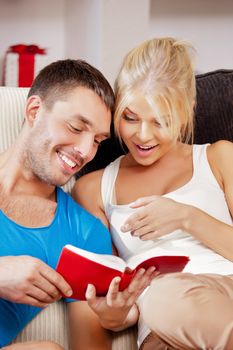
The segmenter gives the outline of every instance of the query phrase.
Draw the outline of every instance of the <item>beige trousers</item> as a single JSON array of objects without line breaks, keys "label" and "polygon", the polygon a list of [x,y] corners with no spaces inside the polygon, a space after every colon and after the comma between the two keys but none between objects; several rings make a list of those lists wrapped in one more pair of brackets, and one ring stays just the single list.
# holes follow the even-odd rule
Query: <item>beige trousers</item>
[{"label": "beige trousers", "polygon": [[211,274],[204,274],[194,275],[187,273],[173,273],[156,277],[151,286],[144,296],[140,311],[145,322],[151,330],[167,343],[177,349],[196,349],[233,350],[233,275],[226,276]]}]

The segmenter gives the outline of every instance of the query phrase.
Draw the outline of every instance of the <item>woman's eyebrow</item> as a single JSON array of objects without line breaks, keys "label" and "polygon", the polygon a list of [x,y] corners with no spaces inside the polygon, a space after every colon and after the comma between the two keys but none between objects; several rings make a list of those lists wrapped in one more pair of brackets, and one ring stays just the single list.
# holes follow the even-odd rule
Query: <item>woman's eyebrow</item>
[{"label": "woman's eyebrow", "polygon": [[125,112],[128,112],[137,116],[137,113],[133,111],[128,107],[126,107]]}]

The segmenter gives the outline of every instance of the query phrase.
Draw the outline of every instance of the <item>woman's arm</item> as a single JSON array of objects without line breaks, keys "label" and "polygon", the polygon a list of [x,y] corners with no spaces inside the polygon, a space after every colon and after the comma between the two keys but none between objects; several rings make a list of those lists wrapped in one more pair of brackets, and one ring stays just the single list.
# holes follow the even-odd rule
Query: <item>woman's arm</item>
[{"label": "woman's arm", "polygon": [[[187,223],[187,227],[188,231],[205,244],[218,253],[230,260],[233,261],[233,227],[222,222],[206,214],[195,208],[191,210],[190,219]],[[233,143],[226,141],[218,141],[208,147],[207,152],[208,160],[214,175],[220,186],[225,194],[225,197],[228,207],[230,213],[233,219]],[[216,207],[219,205],[216,202]]]}]

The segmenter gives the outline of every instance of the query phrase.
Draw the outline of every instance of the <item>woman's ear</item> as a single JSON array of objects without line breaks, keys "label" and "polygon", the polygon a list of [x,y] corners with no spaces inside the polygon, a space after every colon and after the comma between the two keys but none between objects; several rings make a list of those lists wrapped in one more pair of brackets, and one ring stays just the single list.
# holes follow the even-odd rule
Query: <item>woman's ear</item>
[{"label": "woman's ear", "polygon": [[37,117],[39,109],[41,108],[42,103],[41,98],[37,95],[31,95],[27,100],[25,110],[25,118],[27,123],[31,126],[33,125]]}]

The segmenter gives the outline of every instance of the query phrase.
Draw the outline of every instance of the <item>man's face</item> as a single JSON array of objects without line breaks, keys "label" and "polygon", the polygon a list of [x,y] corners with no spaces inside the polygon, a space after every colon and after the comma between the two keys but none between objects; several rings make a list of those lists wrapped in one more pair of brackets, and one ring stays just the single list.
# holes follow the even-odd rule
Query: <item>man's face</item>
[{"label": "man's face", "polygon": [[63,100],[56,101],[49,111],[42,102],[38,110],[34,121],[31,127],[27,145],[26,158],[27,165],[30,171],[41,180],[52,185],[63,185],[88,162],[93,159],[101,142],[109,137],[111,118],[111,113],[98,95],[91,90],[83,87],[77,87],[69,93],[65,95]]}]

